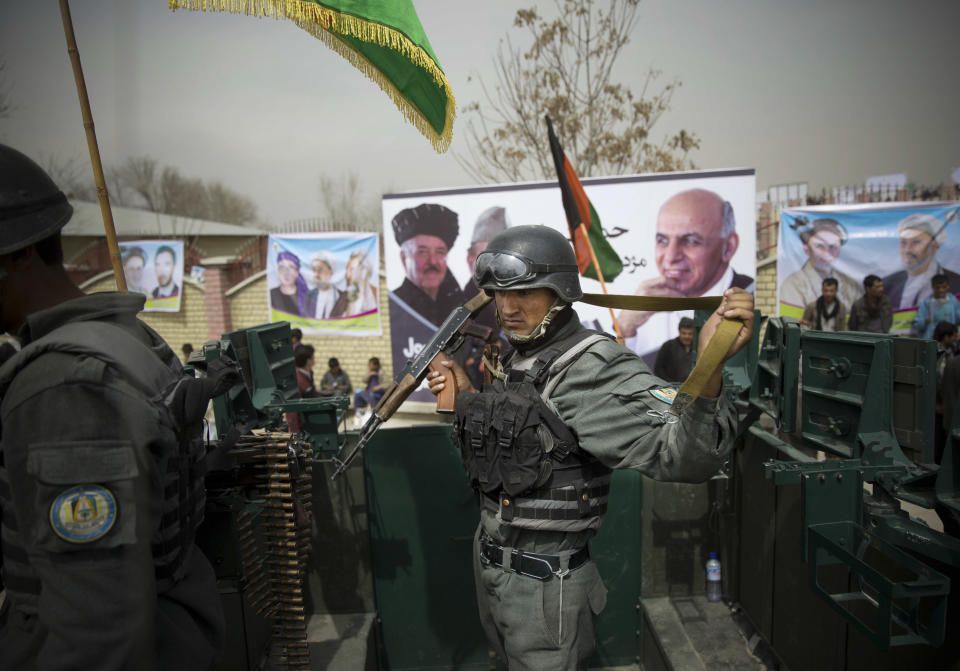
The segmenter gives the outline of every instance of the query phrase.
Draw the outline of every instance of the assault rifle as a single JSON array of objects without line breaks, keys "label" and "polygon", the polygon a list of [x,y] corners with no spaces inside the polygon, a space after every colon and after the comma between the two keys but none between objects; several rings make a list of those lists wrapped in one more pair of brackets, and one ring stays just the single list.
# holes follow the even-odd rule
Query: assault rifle
[{"label": "assault rifle", "polygon": [[332,477],[333,481],[344,472],[377,431],[396,411],[402,403],[422,382],[431,370],[439,371],[447,377],[447,381],[437,400],[437,412],[448,413],[453,412],[457,389],[452,370],[442,366],[438,363],[447,357],[443,350],[456,350],[467,336],[475,336],[488,339],[491,333],[491,329],[473,324],[470,320],[493,300],[483,291],[452,311],[431,339],[414,359],[408,361],[373,409],[372,413],[361,429],[357,443],[344,460],[334,459],[337,466]]}]

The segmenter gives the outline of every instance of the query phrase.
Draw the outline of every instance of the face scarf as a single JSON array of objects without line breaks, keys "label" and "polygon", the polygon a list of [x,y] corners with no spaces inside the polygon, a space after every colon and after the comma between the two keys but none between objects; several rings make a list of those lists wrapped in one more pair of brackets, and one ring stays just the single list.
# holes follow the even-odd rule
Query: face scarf
[{"label": "face scarf", "polygon": [[828,312],[825,308],[825,302],[822,295],[817,300],[817,321],[815,327],[817,330],[821,330],[823,321],[831,319],[836,316],[838,309],[839,301],[835,299],[832,305],[832,309]]},{"label": "face scarf", "polygon": [[528,345],[541,338],[545,335],[548,327],[556,315],[565,308],[568,304],[564,302],[558,297],[553,305],[548,311],[538,326],[528,335],[522,335],[516,334],[501,325],[500,320],[499,312],[496,313],[498,323],[511,344],[521,347]]}]

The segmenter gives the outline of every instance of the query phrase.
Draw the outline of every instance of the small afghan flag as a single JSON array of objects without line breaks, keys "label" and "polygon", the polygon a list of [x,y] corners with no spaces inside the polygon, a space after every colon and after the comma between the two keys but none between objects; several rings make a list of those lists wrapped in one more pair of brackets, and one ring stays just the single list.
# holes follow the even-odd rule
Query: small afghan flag
[{"label": "small afghan flag", "polygon": [[[617,277],[623,268],[622,261],[604,236],[598,215],[588,197],[571,163],[565,154],[554,132],[550,117],[546,116],[550,145],[558,177],[560,189],[580,274],[585,277],[603,281],[610,281]],[[593,261],[594,254],[599,265],[602,278],[598,277],[596,267]]]},{"label": "small afghan flag", "polygon": [[287,18],[322,41],[374,82],[391,97],[399,110],[432,144],[438,152],[446,151],[451,141],[456,105],[450,85],[428,40],[411,0],[168,0],[169,9],[185,9],[199,11],[223,11],[263,17]]}]

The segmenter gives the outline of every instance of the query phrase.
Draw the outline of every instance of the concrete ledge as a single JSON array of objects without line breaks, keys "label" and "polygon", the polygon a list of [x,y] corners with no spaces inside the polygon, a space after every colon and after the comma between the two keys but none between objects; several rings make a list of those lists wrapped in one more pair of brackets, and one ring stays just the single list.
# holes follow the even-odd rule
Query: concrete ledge
[{"label": "concrete ledge", "polygon": [[644,614],[643,664],[645,671],[738,671],[742,669],[767,669],[762,660],[751,653],[747,643],[728,606],[721,602],[710,602],[703,596],[642,599]]},{"label": "concrete ledge", "polygon": [[706,667],[686,632],[682,621],[670,598],[641,599],[644,612],[645,635],[648,630],[652,635],[643,639],[643,654],[644,668],[649,670],[662,669],[673,671],[706,671]]}]

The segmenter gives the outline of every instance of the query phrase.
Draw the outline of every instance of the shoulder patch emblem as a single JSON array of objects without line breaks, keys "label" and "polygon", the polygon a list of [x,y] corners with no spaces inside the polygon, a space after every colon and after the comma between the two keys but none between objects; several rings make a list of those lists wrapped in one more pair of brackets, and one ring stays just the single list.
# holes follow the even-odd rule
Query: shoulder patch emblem
[{"label": "shoulder patch emblem", "polygon": [[97,540],[106,535],[113,526],[117,516],[117,504],[113,493],[108,489],[99,485],[79,485],[63,491],[54,501],[50,508],[50,524],[55,534],[64,540],[73,543],[85,543]]},{"label": "shoulder patch emblem", "polygon": [[677,390],[672,388],[661,388],[655,389],[648,390],[650,394],[659,400],[668,404],[672,404],[677,394]]}]

